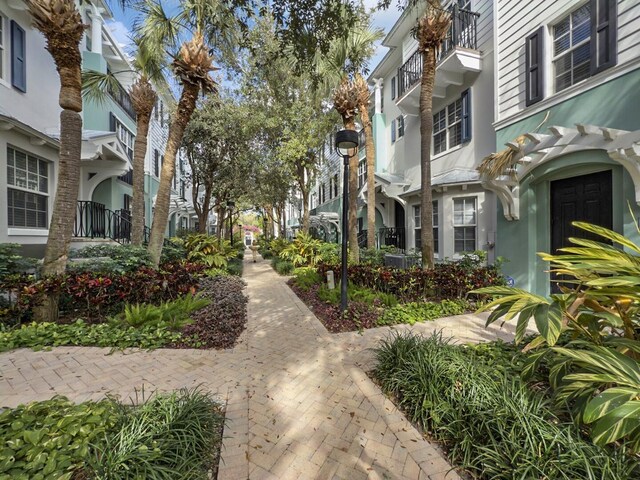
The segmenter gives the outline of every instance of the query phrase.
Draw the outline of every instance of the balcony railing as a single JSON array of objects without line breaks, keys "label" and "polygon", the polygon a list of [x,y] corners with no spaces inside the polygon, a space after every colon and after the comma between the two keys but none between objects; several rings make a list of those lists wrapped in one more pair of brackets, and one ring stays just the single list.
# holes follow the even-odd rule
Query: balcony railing
[{"label": "balcony railing", "polygon": [[137,116],[133,107],[132,101],[127,91],[118,82],[117,87],[113,87],[109,86],[108,91],[109,94],[116,103],[135,121]]},{"label": "balcony railing", "polygon": [[125,183],[130,184],[128,185],[133,185],[133,170],[131,169],[126,173],[118,177],[117,178]]},{"label": "balcony railing", "polygon": [[393,246],[401,250],[406,249],[406,244],[405,227],[386,227],[379,229],[380,246]]},{"label": "balcony railing", "polygon": [[[470,11],[461,9],[454,5],[451,9],[451,25],[441,48],[437,54],[436,61],[439,62],[444,58],[456,47],[462,47],[470,49],[477,49],[477,20],[480,14]],[[417,50],[398,70],[398,98],[420,81],[422,74],[422,54]]]}]

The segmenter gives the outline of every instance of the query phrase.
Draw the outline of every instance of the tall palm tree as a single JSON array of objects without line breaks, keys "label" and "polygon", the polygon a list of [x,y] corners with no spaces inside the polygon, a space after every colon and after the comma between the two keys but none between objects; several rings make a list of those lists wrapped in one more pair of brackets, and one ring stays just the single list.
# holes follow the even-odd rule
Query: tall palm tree
[{"label": "tall palm tree", "polygon": [[[140,9],[144,16],[141,22],[135,26],[140,42],[146,45],[149,50],[165,52],[171,59],[171,69],[182,88],[177,107],[170,121],[169,132],[156,200],[148,249],[155,266],[159,264],[169,214],[171,185],[175,170],[175,160],[180,147],[185,129],[195,109],[199,93],[214,93],[218,87],[209,73],[215,70],[209,46],[205,40],[204,34],[233,21],[233,8],[224,1],[190,0],[180,2],[177,13],[170,17],[159,2],[155,0],[146,0]],[[181,40],[186,36],[191,35],[189,40]]]},{"label": "tall palm tree", "polygon": [[[368,117],[368,88],[361,75],[367,72],[367,63],[375,51],[374,43],[385,35],[382,30],[372,28],[369,15],[361,10],[359,21],[349,29],[346,37],[338,38],[332,43],[328,53],[319,57],[316,62],[316,71],[324,88],[335,88],[333,96],[334,107],[342,117],[344,128],[355,129],[355,118],[359,112],[364,124],[368,123],[370,128],[370,121],[365,121]],[[359,258],[357,235],[357,216],[358,162],[357,151],[350,159],[349,192],[349,241],[352,260],[357,262]],[[368,148],[366,152],[368,169],[368,184],[373,181],[375,158],[371,129],[365,128],[365,141]],[[368,209],[373,208],[374,223],[367,229],[373,232],[374,238],[368,246],[375,245],[375,201],[368,196],[367,214],[368,222],[371,214]],[[368,185],[368,190],[375,190]],[[366,88],[367,94],[363,93]]]},{"label": "tall palm tree", "polygon": [[[147,148],[147,140],[151,116],[158,97],[154,88],[154,84],[163,89],[167,88],[166,81],[162,73],[163,58],[136,40],[137,46],[136,52],[132,63],[133,71],[138,77],[129,89],[129,93],[136,116],[136,133],[133,152],[132,219],[131,241],[133,245],[142,245],[144,238],[144,164]],[[87,100],[102,103],[107,100],[107,91],[116,91],[119,87],[118,75],[128,71],[109,72],[105,73],[90,70],[83,72],[82,77],[83,97]]]},{"label": "tall palm tree", "polygon": [[[25,0],[36,27],[46,38],[46,48],[53,58],[60,78],[59,104],[62,109],[60,116],[60,148],[56,192],[42,271],[43,276],[63,273],[66,267],[68,247],[73,234],[73,230],[78,192],[80,172],[81,138],[82,133],[81,56],[79,45],[86,28],[73,0]],[[39,316],[43,319],[54,320],[57,316],[57,298],[49,296],[44,303]]]},{"label": "tall palm tree", "polygon": [[417,36],[420,51],[422,55],[423,68],[421,80],[420,99],[421,164],[421,218],[422,266],[425,269],[433,267],[434,247],[433,229],[429,226],[433,225],[432,210],[431,165],[431,146],[433,130],[433,94],[436,71],[436,53],[446,37],[451,21],[449,13],[441,9],[440,0],[428,0],[427,9],[418,21]]}]

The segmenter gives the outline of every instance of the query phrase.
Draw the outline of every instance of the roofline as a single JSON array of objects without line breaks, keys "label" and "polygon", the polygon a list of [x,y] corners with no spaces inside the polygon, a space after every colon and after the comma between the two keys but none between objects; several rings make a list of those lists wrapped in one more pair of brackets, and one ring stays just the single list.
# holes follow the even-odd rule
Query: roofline
[{"label": "roofline", "polygon": [[35,129],[15,118],[4,114],[0,113],[0,121],[5,121],[13,125],[17,128],[21,130],[25,133],[43,140],[51,146],[59,149],[60,144],[59,141],[43,132]]}]

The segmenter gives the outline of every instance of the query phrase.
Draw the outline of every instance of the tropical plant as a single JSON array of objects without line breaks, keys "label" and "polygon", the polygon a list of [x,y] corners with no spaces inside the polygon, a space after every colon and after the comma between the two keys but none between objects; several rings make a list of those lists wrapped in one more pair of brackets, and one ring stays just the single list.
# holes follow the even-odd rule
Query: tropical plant
[{"label": "tropical plant", "polygon": [[202,263],[208,267],[223,268],[227,267],[229,260],[234,259],[238,253],[228,240],[219,240],[215,237],[205,234],[193,234],[183,239],[184,245],[188,252],[188,259],[195,262]]},{"label": "tropical plant", "polygon": [[302,232],[299,232],[292,242],[287,245],[279,254],[280,258],[290,261],[295,266],[313,266],[322,259],[318,251],[322,242]]},{"label": "tropical plant", "polygon": [[[61,108],[60,119],[60,146],[56,190],[42,270],[42,275],[54,275],[63,273],[66,267],[68,247],[72,236],[75,217],[71,212],[75,213],[79,186],[82,125],[81,68],[82,60],[79,45],[86,29],[74,0],[26,0],[27,9],[33,18],[35,27],[43,34],[46,40],[46,48],[53,58],[59,75],[60,83],[59,104]],[[56,320],[58,313],[57,304],[58,300],[54,295],[46,295],[38,316],[43,320]]]},{"label": "tropical plant", "polygon": [[[516,342],[522,342],[529,320],[534,319],[539,335],[524,348],[530,350],[547,346],[532,354],[527,374],[531,374],[544,359],[553,359],[549,379],[555,389],[557,402],[568,402],[575,410],[577,420],[593,426],[591,433],[595,442],[601,444],[627,439],[632,450],[640,452],[640,317],[640,246],[622,235],[602,227],[582,222],[572,223],[595,239],[569,238],[572,246],[561,249],[558,255],[541,254],[542,258],[551,263],[553,273],[559,276],[562,293],[554,294],[547,298],[516,288],[494,287],[480,289],[472,293],[492,296],[493,300],[480,310],[492,310],[487,321],[487,325],[503,318],[508,321],[517,317]],[[567,333],[572,341],[562,347],[555,346],[563,332]]]}]

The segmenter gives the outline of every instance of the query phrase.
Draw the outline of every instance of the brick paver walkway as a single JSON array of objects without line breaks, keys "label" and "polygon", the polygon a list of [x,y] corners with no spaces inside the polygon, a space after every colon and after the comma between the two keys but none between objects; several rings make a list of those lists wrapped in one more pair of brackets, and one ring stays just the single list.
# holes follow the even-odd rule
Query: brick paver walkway
[{"label": "brick paver walkway", "polygon": [[[154,390],[163,391],[198,385],[215,393],[227,404],[227,419],[219,479],[361,479],[459,479],[437,449],[422,437],[368,379],[361,366],[371,361],[365,350],[389,332],[389,328],[370,330],[361,335],[356,333],[331,335],[265,261],[255,263],[245,262],[245,276],[249,298],[247,329],[234,349],[223,351],[181,350],[130,351],[110,354],[107,349],[79,347],[56,348],[48,352],[35,352],[25,349],[0,354],[0,406],[10,406],[63,394],[75,401],[101,398],[108,392],[136,401]],[[424,333],[446,327],[445,334],[468,341],[510,336],[510,331],[484,330],[482,318],[464,316],[454,320],[433,322],[413,328]]]}]

